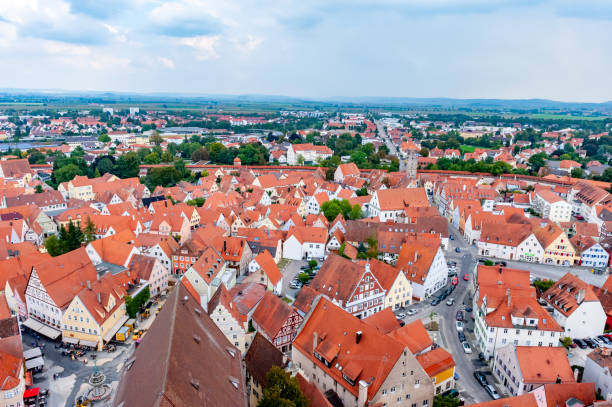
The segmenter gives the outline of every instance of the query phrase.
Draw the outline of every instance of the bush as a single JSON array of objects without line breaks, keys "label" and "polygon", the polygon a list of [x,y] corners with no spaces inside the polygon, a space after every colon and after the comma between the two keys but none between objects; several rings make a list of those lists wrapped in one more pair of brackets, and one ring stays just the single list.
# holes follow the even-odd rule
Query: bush
[{"label": "bush", "polygon": [[308,265],[310,269],[314,269],[317,265],[318,264],[316,260],[310,260],[308,264]]},{"label": "bush", "polygon": [[493,261],[489,260],[486,260],[484,263],[485,266],[492,266],[494,265]]},{"label": "bush", "polygon": [[135,318],[141,307],[143,305],[147,302],[150,297],[149,287],[147,286],[140,292],[134,297],[128,296],[125,297],[126,311],[131,318]]},{"label": "bush", "polygon": [[565,337],[560,339],[561,344],[566,348],[567,348],[571,347],[572,343],[572,339],[568,337]]},{"label": "bush", "polygon": [[298,279],[304,284],[306,284],[310,279],[310,274],[308,273],[301,273],[298,275]]}]

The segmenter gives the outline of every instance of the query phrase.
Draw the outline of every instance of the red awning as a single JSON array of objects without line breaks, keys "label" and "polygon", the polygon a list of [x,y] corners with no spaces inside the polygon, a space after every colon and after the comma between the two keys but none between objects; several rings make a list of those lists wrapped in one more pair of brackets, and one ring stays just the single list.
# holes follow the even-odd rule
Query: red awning
[{"label": "red awning", "polygon": [[39,394],[39,387],[35,387],[37,388],[26,389],[23,396],[24,399],[35,397]]}]

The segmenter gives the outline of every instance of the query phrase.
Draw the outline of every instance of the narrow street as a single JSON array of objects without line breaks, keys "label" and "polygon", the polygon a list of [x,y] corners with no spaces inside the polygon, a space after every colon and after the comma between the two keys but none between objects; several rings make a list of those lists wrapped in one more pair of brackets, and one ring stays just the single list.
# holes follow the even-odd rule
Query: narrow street
[{"label": "narrow street", "polygon": [[384,127],[383,123],[379,120],[374,120],[377,127],[378,133],[387,146],[389,150],[390,155],[394,155],[398,157],[400,166],[399,167],[399,171],[404,171],[404,164],[403,160],[400,156],[397,147],[393,143],[391,139],[388,135]]}]

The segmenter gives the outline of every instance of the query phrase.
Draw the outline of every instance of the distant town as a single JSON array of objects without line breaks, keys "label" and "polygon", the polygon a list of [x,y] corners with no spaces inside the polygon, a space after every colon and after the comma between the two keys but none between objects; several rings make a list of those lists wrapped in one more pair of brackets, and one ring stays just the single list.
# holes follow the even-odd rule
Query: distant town
[{"label": "distant town", "polygon": [[215,100],[131,100],[89,97],[70,101],[44,97],[0,95],[0,385],[0,407],[45,406],[282,406],[311,407],[600,406],[612,405],[612,115],[592,106],[499,106],[500,100],[471,107],[434,104]]}]

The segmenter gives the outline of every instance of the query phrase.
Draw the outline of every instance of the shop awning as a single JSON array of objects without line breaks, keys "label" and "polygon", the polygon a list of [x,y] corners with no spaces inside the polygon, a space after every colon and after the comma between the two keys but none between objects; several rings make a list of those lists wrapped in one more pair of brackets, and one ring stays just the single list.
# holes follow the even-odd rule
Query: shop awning
[{"label": "shop awning", "polygon": [[26,360],[25,364],[26,366],[26,370],[29,370],[44,366],[44,361],[42,357],[37,357],[37,358]]},{"label": "shop awning", "polygon": [[39,387],[34,387],[36,388],[26,389],[23,395],[24,400],[25,399],[35,397],[39,394]]},{"label": "shop awning", "polygon": [[94,347],[97,348],[98,344],[97,342],[84,340],[80,340],[79,343],[80,345],[85,346],[91,347],[94,348]]},{"label": "shop awning", "polygon": [[103,337],[103,341],[106,342],[110,341],[114,336],[119,329],[123,326],[126,321],[128,321],[129,317],[128,315],[124,315],[123,317],[119,319],[115,325],[109,329],[109,330]]},{"label": "shop awning", "polygon": [[35,348],[30,349],[23,352],[24,359],[26,360],[33,359],[39,357],[43,356],[42,355],[41,349],[39,347],[35,347]]},{"label": "shop awning", "polygon": [[61,336],[61,331],[59,330],[43,324],[37,321],[32,318],[28,318],[27,320],[23,322],[23,325],[49,338],[54,340]]},{"label": "shop awning", "polygon": [[78,344],[79,340],[77,338],[67,337],[63,337],[62,340],[64,343],[73,344]]}]

